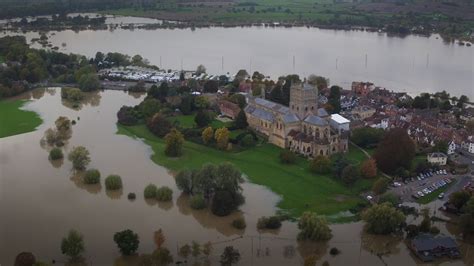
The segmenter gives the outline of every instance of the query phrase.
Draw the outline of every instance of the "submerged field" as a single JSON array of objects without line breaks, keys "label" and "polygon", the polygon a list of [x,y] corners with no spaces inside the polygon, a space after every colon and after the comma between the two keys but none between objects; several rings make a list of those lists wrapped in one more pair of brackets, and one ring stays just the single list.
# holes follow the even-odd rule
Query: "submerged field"
[{"label": "submerged field", "polygon": [[[348,187],[329,176],[312,174],[308,169],[308,161],[303,158],[298,158],[297,163],[292,165],[280,164],[278,156],[281,149],[271,144],[265,144],[237,153],[223,152],[213,148],[186,141],[184,145],[183,156],[177,159],[166,157],[163,152],[165,145],[163,140],[155,136],[143,125],[125,127],[118,124],[118,134],[126,135],[131,137],[143,139],[153,150],[151,158],[154,162],[171,170],[176,171],[201,167],[204,163],[218,163],[228,161],[239,167],[251,182],[265,186],[282,197],[278,205],[283,211],[294,217],[301,215],[304,211],[310,210],[325,215],[334,215],[354,207],[362,201],[359,192],[370,188],[372,180],[359,180],[353,187]],[[365,158],[361,151],[354,149],[347,156],[355,163]]]},{"label": "submerged field", "polygon": [[21,110],[22,106],[27,103],[27,101],[21,100],[16,100],[12,101],[8,100],[0,101],[0,138],[6,137],[33,131],[42,123],[42,120],[36,112]]}]

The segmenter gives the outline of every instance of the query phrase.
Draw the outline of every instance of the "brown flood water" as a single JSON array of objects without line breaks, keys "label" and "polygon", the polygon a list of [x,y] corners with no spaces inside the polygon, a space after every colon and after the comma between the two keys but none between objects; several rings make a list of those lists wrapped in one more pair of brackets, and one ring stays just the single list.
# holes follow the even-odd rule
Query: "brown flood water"
[{"label": "brown flood water", "polygon": [[[414,265],[418,262],[409,252],[402,240],[392,237],[380,237],[364,234],[362,223],[353,223],[332,225],[334,237],[327,243],[300,243],[296,242],[297,224],[286,221],[280,230],[272,232],[259,232],[255,226],[259,217],[274,214],[279,197],[266,188],[249,183],[243,184],[246,201],[239,212],[224,218],[215,217],[207,211],[194,211],[188,207],[187,198],[179,194],[173,178],[166,169],[153,163],[149,158],[152,150],[140,141],[116,134],[116,112],[121,106],[138,104],[144,95],[132,95],[119,91],[92,92],[78,110],[61,101],[59,88],[37,89],[21,97],[33,100],[25,108],[38,112],[44,121],[37,131],[0,139],[0,265],[12,265],[16,255],[23,251],[30,251],[43,261],[56,260],[61,265],[67,260],[60,252],[60,242],[70,229],[76,229],[84,235],[86,250],[85,256],[89,265],[112,265],[120,256],[112,239],[115,232],[129,228],[140,235],[140,253],[151,253],[154,248],[152,238],[153,232],[161,228],[166,236],[165,246],[171,250],[176,261],[177,247],[194,240],[202,243],[212,241],[214,249],[210,259],[213,265],[218,265],[219,256],[226,245],[232,245],[240,250],[242,257],[240,265],[302,265],[304,257],[314,255],[319,265],[326,261],[333,265]],[[90,151],[92,160],[89,167],[100,169],[103,178],[110,174],[122,175],[124,190],[118,193],[107,193],[103,186],[86,186],[71,171],[72,165],[68,160],[52,163],[48,160],[48,148],[39,142],[47,128],[52,127],[58,116],[65,116],[79,121],[73,127],[72,136],[64,148],[65,154],[75,146],[83,145]],[[143,188],[150,183],[172,187],[174,193],[172,203],[149,202],[143,199]],[[474,265],[474,248],[462,245],[465,259],[442,264]],[[235,230],[230,224],[234,218],[243,216],[248,224],[246,230]],[[343,252],[335,257],[328,254],[331,247],[338,247]],[[443,232],[457,234],[452,228],[439,224]],[[126,196],[130,191],[137,194],[136,201],[129,201]]]}]

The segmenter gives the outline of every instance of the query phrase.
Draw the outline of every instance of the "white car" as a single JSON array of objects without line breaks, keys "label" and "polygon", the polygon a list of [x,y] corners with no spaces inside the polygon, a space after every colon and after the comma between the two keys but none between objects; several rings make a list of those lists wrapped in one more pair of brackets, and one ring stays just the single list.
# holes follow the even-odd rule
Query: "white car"
[{"label": "white car", "polygon": [[374,198],[373,197],[369,195],[365,198],[368,198],[366,199],[370,201]]}]

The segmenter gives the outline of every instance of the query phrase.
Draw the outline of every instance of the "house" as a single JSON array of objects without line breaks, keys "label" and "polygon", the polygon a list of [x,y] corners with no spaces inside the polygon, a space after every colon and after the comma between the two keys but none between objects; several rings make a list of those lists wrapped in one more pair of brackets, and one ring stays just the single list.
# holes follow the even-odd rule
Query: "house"
[{"label": "house", "polygon": [[456,242],[453,238],[446,236],[434,236],[430,234],[421,234],[416,237],[409,242],[409,247],[415,255],[419,258],[424,262],[428,262],[432,261],[436,258],[438,258],[446,256],[450,258],[460,258],[461,254],[458,246]]},{"label": "house", "polygon": [[463,141],[461,145],[462,149],[463,149],[472,154],[474,154],[474,136],[470,136],[464,141]]},{"label": "house", "polygon": [[376,109],[368,106],[359,106],[355,108],[353,108],[350,112],[350,114],[355,117],[357,117],[361,120],[367,119],[368,118],[374,115],[376,111]]},{"label": "house", "polygon": [[331,116],[330,123],[331,127],[338,130],[339,133],[348,132],[350,131],[350,121],[344,117],[338,114],[332,114]]},{"label": "house", "polygon": [[222,115],[226,116],[232,119],[235,119],[240,111],[241,110],[239,106],[236,104],[227,100],[220,100],[218,104],[219,107]]},{"label": "house", "polygon": [[354,93],[359,96],[367,96],[371,90],[375,88],[374,84],[369,82],[352,82],[351,88]]},{"label": "house", "polygon": [[454,141],[450,141],[448,145],[448,147],[447,154],[450,155],[455,153],[457,146],[457,145]]},{"label": "house", "polygon": [[439,152],[433,152],[435,153],[430,153],[427,155],[427,159],[428,163],[435,165],[439,165],[442,166],[446,165],[448,156],[446,154]]}]

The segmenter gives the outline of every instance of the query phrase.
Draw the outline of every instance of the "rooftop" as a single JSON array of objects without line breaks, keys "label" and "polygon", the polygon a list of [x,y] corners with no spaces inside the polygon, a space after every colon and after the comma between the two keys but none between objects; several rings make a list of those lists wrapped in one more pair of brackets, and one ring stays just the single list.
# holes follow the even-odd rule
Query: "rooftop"
[{"label": "rooftop", "polygon": [[332,120],[339,124],[350,123],[350,121],[344,117],[338,114],[332,114],[331,116],[331,120]]}]

